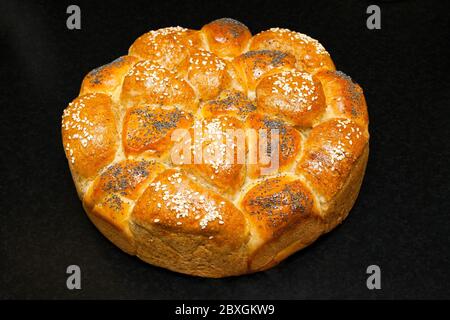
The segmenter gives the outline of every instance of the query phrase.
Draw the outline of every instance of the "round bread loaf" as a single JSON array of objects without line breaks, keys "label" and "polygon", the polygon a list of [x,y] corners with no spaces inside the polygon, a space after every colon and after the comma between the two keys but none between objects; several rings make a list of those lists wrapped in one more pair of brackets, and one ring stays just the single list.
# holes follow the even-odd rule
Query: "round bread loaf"
[{"label": "round bread loaf", "polygon": [[[90,219],[107,238],[124,251],[154,265],[187,274],[208,277],[221,277],[244,274],[268,269],[335,227],[347,216],[357,197],[365,171],[369,151],[368,114],[362,88],[342,72],[336,71],[329,54],[319,42],[303,34],[285,29],[273,28],[252,36],[245,24],[226,18],[211,22],[198,31],[177,27],[164,28],[144,34],[131,45],[128,54],[88,73],[82,83],[79,96],[68,105],[62,117],[62,139],[70,170],[79,196]],[[256,158],[250,156],[251,145],[258,145]],[[275,162],[261,161],[275,154]]]}]

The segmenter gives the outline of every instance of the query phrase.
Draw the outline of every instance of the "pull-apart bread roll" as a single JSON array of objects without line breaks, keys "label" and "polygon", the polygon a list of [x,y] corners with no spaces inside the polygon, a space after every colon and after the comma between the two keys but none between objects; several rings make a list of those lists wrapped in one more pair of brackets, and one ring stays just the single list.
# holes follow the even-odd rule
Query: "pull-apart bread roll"
[{"label": "pull-apart bread roll", "polygon": [[245,25],[232,19],[226,18],[210,22],[198,30],[170,27],[144,33],[132,44],[127,54],[88,73],[82,81],[79,96],[69,103],[62,116],[62,141],[77,192],[87,215],[103,235],[124,251],[154,265],[190,275],[215,278],[251,273],[271,268],[290,255],[314,242],[319,236],[333,229],[346,218],[358,195],[368,159],[369,141],[367,105],[361,87],[341,71],[337,71],[329,54],[318,41],[304,34],[286,29],[274,28],[253,35]]}]

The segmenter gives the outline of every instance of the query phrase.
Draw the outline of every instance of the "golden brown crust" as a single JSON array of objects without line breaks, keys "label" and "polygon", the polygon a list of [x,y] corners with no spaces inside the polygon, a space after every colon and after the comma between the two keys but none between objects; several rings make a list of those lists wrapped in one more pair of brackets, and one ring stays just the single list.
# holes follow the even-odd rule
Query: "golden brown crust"
[{"label": "golden brown crust", "polygon": [[344,220],[349,213],[355,202],[360,190],[369,156],[369,145],[367,144],[364,148],[361,156],[357,159],[348,176],[341,188],[330,201],[322,204],[322,214],[325,222],[324,231],[329,232]]},{"label": "golden brown crust", "polygon": [[313,128],[305,144],[305,151],[297,167],[297,172],[303,174],[309,181],[316,191],[322,196],[325,201],[329,201],[341,189],[352,169],[357,159],[361,156],[369,138],[368,134],[364,128],[355,123],[350,120],[342,118],[327,120]]},{"label": "golden brown crust", "polygon": [[192,50],[188,60],[187,58],[179,67],[178,71],[185,74],[191,85],[196,89],[201,100],[205,100],[212,99],[218,95],[221,91],[229,87],[231,82],[230,76],[228,72],[228,63],[211,52],[201,49]]},{"label": "golden brown crust", "polygon": [[325,98],[323,92],[321,83],[313,76],[305,72],[293,71],[286,71],[264,78],[259,84],[256,91],[256,100],[259,109],[265,112],[287,120],[296,125],[304,127],[311,127],[314,122],[321,116],[325,109]]},{"label": "golden brown crust", "polygon": [[319,236],[321,232],[321,220],[318,209],[314,201],[312,193],[308,189],[300,180],[288,176],[266,179],[254,186],[246,193],[242,200],[241,205],[248,216],[249,222],[252,227],[252,231],[259,239],[259,243],[253,248],[253,253],[250,259],[250,265],[252,270],[264,269],[269,264],[273,264],[278,253],[290,246],[292,242],[301,241],[306,244],[312,241]]},{"label": "golden brown crust", "polygon": [[317,79],[321,81],[325,96],[327,105],[329,106],[336,117],[344,117],[356,122],[365,128],[367,128],[369,119],[368,118],[368,114],[366,102],[363,93],[362,89],[358,84],[354,83],[350,77],[339,71],[323,71],[316,74]]},{"label": "golden brown crust", "polygon": [[238,21],[228,18],[223,18],[214,21],[204,26],[201,30],[206,38],[210,51],[223,57],[231,58],[237,56],[243,52],[247,45],[251,37],[251,33],[245,25]]},{"label": "golden brown crust", "polygon": [[132,255],[136,255],[136,250],[135,239],[128,226],[128,221],[123,221],[121,225],[116,224],[112,224],[109,219],[105,219],[104,216],[93,212],[91,208],[84,206],[84,208],[88,216],[91,221],[104,236],[122,250],[127,253]]},{"label": "golden brown crust", "polygon": [[[232,242],[241,238],[240,234],[245,233],[246,224],[241,212],[230,202],[221,196],[209,190],[186,175],[183,171],[172,169],[167,169],[157,176],[137,202],[133,214],[134,223],[155,225],[161,228],[177,230],[181,233],[198,234],[206,237],[213,236],[220,239],[225,238]],[[234,230],[238,231],[235,237],[230,237]],[[237,245],[240,245],[238,240]]]},{"label": "golden brown crust", "polygon": [[296,57],[297,62],[296,66],[299,70],[303,70],[311,73],[315,73],[322,70],[336,70],[329,54],[321,44],[316,40],[308,36],[298,32],[291,31],[287,29],[277,28],[273,28],[262,32],[253,37],[251,43],[250,50],[277,50],[288,53]]},{"label": "golden brown crust", "polygon": [[288,176],[283,176],[264,180],[249,190],[245,195],[242,202],[242,206],[249,215],[250,220],[257,230],[260,237],[265,240],[279,237],[283,233],[286,228],[289,228],[303,220],[306,216],[317,214],[312,194],[303,184],[300,180],[295,180]]},{"label": "golden brown crust", "polygon": [[128,222],[129,216],[133,207],[133,202],[141,195],[148,183],[164,170],[164,166],[152,160],[139,159],[141,160],[125,160],[109,166],[96,178],[91,187],[85,195],[83,205],[90,218],[105,236],[112,241],[125,251],[131,254],[135,252],[135,245],[134,240],[129,228]]},{"label": "golden brown crust", "polygon": [[167,69],[148,60],[144,60],[136,64],[125,77],[120,98],[122,105],[129,107],[144,104],[169,105],[178,106],[187,110],[195,112],[198,105],[197,97],[192,87],[183,79],[178,77],[174,71]]},{"label": "golden brown crust", "polygon": [[[200,271],[202,275],[216,277],[233,274],[238,269],[240,273],[246,270],[244,249],[248,240],[248,227],[242,213],[228,200],[198,184],[181,171],[168,169],[156,177],[141,197],[137,202],[132,214],[132,230],[137,237],[141,236],[152,239],[154,236],[164,243],[148,248],[145,241],[137,241],[141,246],[138,253],[149,260],[173,270],[190,273],[194,270]],[[175,258],[169,255],[165,261],[158,261],[159,256],[168,254],[166,245],[176,251]],[[200,248],[204,248],[205,252],[196,256],[195,252]],[[178,263],[166,266],[171,259],[177,259]],[[188,263],[188,269],[183,268]],[[232,267],[231,263],[238,263]]]},{"label": "golden brown crust", "polygon": [[117,223],[119,224],[128,217],[129,205],[126,200],[136,200],[142,192],[142,188],[145,183],[153,179],[156,175],[164,169],[163,165],[155,162],[142,159],[143,160],[125,160],[114,164],[106,168],[95,180],[91,188],[85,196],[84,201],[86,207],[91,208],[113,224]]},{"label": "golden brown crust", "polygon": [[295,57],[285,52],[269,50],[261,50],[257,51],[249,51],[237,57],[232,61],[241,83],[246,90],[253,91],[263,77],[280,72],[293,69],[295,65]]},{"label": "golden brown crust", "polygon": [[256,110],[256,106],[249,100],[245,94],[239,91],[233,90],[223,90],[220,94],[215,100],[210,100],[205,102],[202,107],[202,113],[205,117],[209,117],[224,114],[241,118],[245,118],[248,114]]},{"label": "golden brown crust", "polygon": [[161,29],[144,34],[133,43],[127,55],[92,71],[84,78],[79,95],[63,112],[62,137],[71,173],[84,208],[92,222],[106,237],[124,251],[151,264],[187,274],[208,277],[222,277],[260,271],[273,267],[288,256],[308,245],[343,221],[354,204],[362,182],[369,152],[368,113],[362,89],[342,72],[336,72],[330,56],[316,40],[299,33],[277,28],[262,32],[252,38],[246,26],[231,19],[219,19],[206,25],[199,31],[175,27]]},{"label": "golden brown crust", "polygon": [[129,55],[135,56],[142,60],[150,60],[166,68],[170,69],[176,67],[182,62],[189,57],[190,49],[198,47],[201,45],[200,35],[197,31],[179,27],[169,27],[156,30],[153,30],[139,37],[132,45],[129,50]]},{"label": "golden brown crust", "polygon": [[183,158],[178,164],[206,181],[211,185],[217,187],[222,193],[234,193],[241,187],[245,179],[245,154],[246,150],[240,150],[235,146],[245,143],[246,138],[244,128],[241,121],[234,117],[227,115],[221,115],[213,117],[205,117],[201,122],[197,122],[190,134],[194,138],[191,142],[191,156],[188,158]]},{"label": "golden brown crust", "polygon": [[157,156],[161,155],[165,152],[169,150],[172,145],[171,136],[174,131],[178,128],[189,128],[193,122],[193,118],[190,113],[179,109],[175,107],[164,107],[143,105],[139,105],[128,109],[124,119],[124,125],[122,135],[122,139],[126,155],[134,155],[139,154],[145,151],[149,151]]},{"label": "golden brown crust", "polygon": [[87,178],[94,176],[105,166],[113,160],[118,147],[117,138],[116,120],[112,108],[113,104],[111,98],[105,94],[97,93],[80,96],[72,101],[64,111],[62,123],[62,136],[64,149],[68,160],[72,170],[77,174]]},{"label": "golden brown crust", "polygon": [[[92,207],[98,204],[98,202],[113,194],[133,200],[136,200],[142,192],[142,188],[146,182],[151,181],[159,173],[164,169],[163,165],[153,160],[139,159],[133,160],[124,160],[109,166],[96,178],[89,193],[85,197],[85,202],[88,207]],[[119,204],[111,209],[116,209],[120,208],[120,202]],[[112,206],[114,203],[108,203]]]},{"label": "golden brown crust", "polygon": [[[253,113],[247,118],[246,125],[247,128],[255,130],[255,135],[248,134],[249,145],[257,148],[257,161],[251,161],[251,157],[247,166],[247,173],[249,177],[256,178],[262,175],[269,175],[281,172],[294,163],[295,159],[300,151],[302,144],[302,138],[300,133],[293,127],[282,120],[258,113]],[[272,150],[272,141],[276,148]],[[275,161],[278,161],[278,165],[273,166]],[[272,129],[275,135],[272,140]],[[267,158],[267,161],[263,162],[263,157]],[[260,145],[265,146],[261,149]]]},{"label": "golden brown crust", "polygon": [[136,57],[130,56],[123,56],[118,58],[110,63],[94,69],[87,74],[83,81],[81,86],[80,95],[96,92],[108,94],[113,94],[115,90],[121,86],[123,79],[135,63],[139,61]]}]

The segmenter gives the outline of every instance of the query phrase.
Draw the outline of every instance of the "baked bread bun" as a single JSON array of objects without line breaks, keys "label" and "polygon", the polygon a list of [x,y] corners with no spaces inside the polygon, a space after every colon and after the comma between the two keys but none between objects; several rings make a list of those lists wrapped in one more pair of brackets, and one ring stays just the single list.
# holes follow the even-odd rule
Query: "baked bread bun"
[{"label": "baked bread bun", "polygon": [[[336,70],[329,54],[319,42],[303,34],[285,29],[274,28],[252,36],[245,24],[227,18],[213,21],[199,30],[171,27],[148,32],[137,39],[131,46],[127,55],[88,73],[82,83],[80,93],[65,109],[62,119],[62,140],[71,173],[84,208],[91,220],[106,237],[124,251],[154,265],[187,274],[205,277],[223,277],[250,273],[271,268],[290,255],[308,245],[343,221],[356,200],[364,175],[369,149],[368,112],[362,89],[345,74]],[[276,162],[261,161],[275,155]]]}]

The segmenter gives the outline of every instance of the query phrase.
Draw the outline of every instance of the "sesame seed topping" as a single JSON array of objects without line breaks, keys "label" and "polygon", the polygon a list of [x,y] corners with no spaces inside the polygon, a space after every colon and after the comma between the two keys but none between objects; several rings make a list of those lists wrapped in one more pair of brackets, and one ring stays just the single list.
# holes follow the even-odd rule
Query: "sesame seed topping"
[{"label": "sesame seed topping", "polygon": [[283,28],[272,28],[268,31],[281,35],[285,35],[292,41],[298,41],[304,44],[313,46],[316,54],[325,55],[329,55],[329,54],[325,49],[317,40],[310,37],[304,34],[287,29]]},{"label": "sesame seed topping", "polygon": [[288,96],[292,104],[291,108],[296,108],[300,107],[308,111],[312,110],[311,102],[318,100],[318,93],[312,77],[309,73],[297,71],[287,71],[268,77],[268,80],[272,81],[272,93]]},{"label": "sesame seed topping", "polygon": [[[185,184],[182,184],[185,179],[182,176],[181,172],[176,172],[166,178],[170,184],[168,185],[160,181],[150,184],[155,192],[161,191],[164,203],[160,205],[175,213],[176,219],[183,219],[193,216],[194,220],[199,220],[199,225],[201,229],[206,228],[209,222],[219,220],[219,224],[224,224],[220,211],[220,208],[224,206],[226,202],[222,201],[218,204],[212,199],[201,194],[197,191],[195,192],[190,189],[185,187]],[[177,221],[176,224],[181,225],[182,221]],[[173,185],[169,190],[169,185]],[[159,208],[160,203],[156,204]],[[177,185],[173,184],[178,183]]]},{"label": "sesame seed topping", "polygon": [[[225,61],[214,54],[208,51],[204,50],[200,50],[193,53],[189,59],[189,64],[190,62],[189,69],[190,71],[195,70],[202,70],[202,72],[207,73],[215,72],[224,70],[226,66]],[[206,71],[205,68],[203,68],[206,67]]]},{"label": "sesame seed topping", "polygon": [[185,80],[177,75],[175,71],[166,68],[149,60],[145,60],[137,63],[134,67],[130,69],[126,76],[127,78],[137,82],[138,84],[142,85],[147,89],[151,89],[156,98],[162,101],[168,101],[179,93],[183,85],[187,85]]},{"label": "sesame seed topping", "polygon": [[206,145],[203,150],[203,158],[202,160],[204,164],[208,164],[214,170],[214,174],[209,176],[211,180],[215,179],[215,174],[217,174],[223,169],[229,169],[232,164],[232,162],[227,155],[230,149],[233,150],[236,148],[236,143],[234,143],[233,134],[232,130],[229,130],[227,122],[230,118],[226,117],[220,117],[201,121],[195,121],[194,125],[194,129],[203,130],[201,134],[190,147],[194,156],[196,153],[195,149],[199,146]]},{"label": "sesame seed topping", "polygon": [[[144,41],[145,46],[148,48],[148,51],[153,51],[158,58],[161,57],[161,51],[165,55],[173,55],[178,53],[182,51],[185,47],[186,42],[183,41],[184,35],[186,35],[189,30],[178,26],[176,27],[171,27],[163,28],[156,30],[152,30],[148,32],[145,36]],[[192,41],[189,39],[188,43],[192,46]]]},{"label": "sesame seed topping", "polygon": [[71,146],[75,141],[79,142],[83,148],[87,147],[90,141],[92,141],[94,138],[93,134],[91,133],[94,128],[94,123],[90,121],[87,117],[81,115],[89,100],[94,99],[97,93],[91,93],[77,98],[74,102],[69,103],[68,107],[64,110],[62,118],[62,129],[65,131],[70,131],[73,133],[69,135],[68,134],[67,139],[72,141],[66,143],[66,150],[68,151],[71,163],[75,163],[75,158],[73,155],[73,150]]}]

